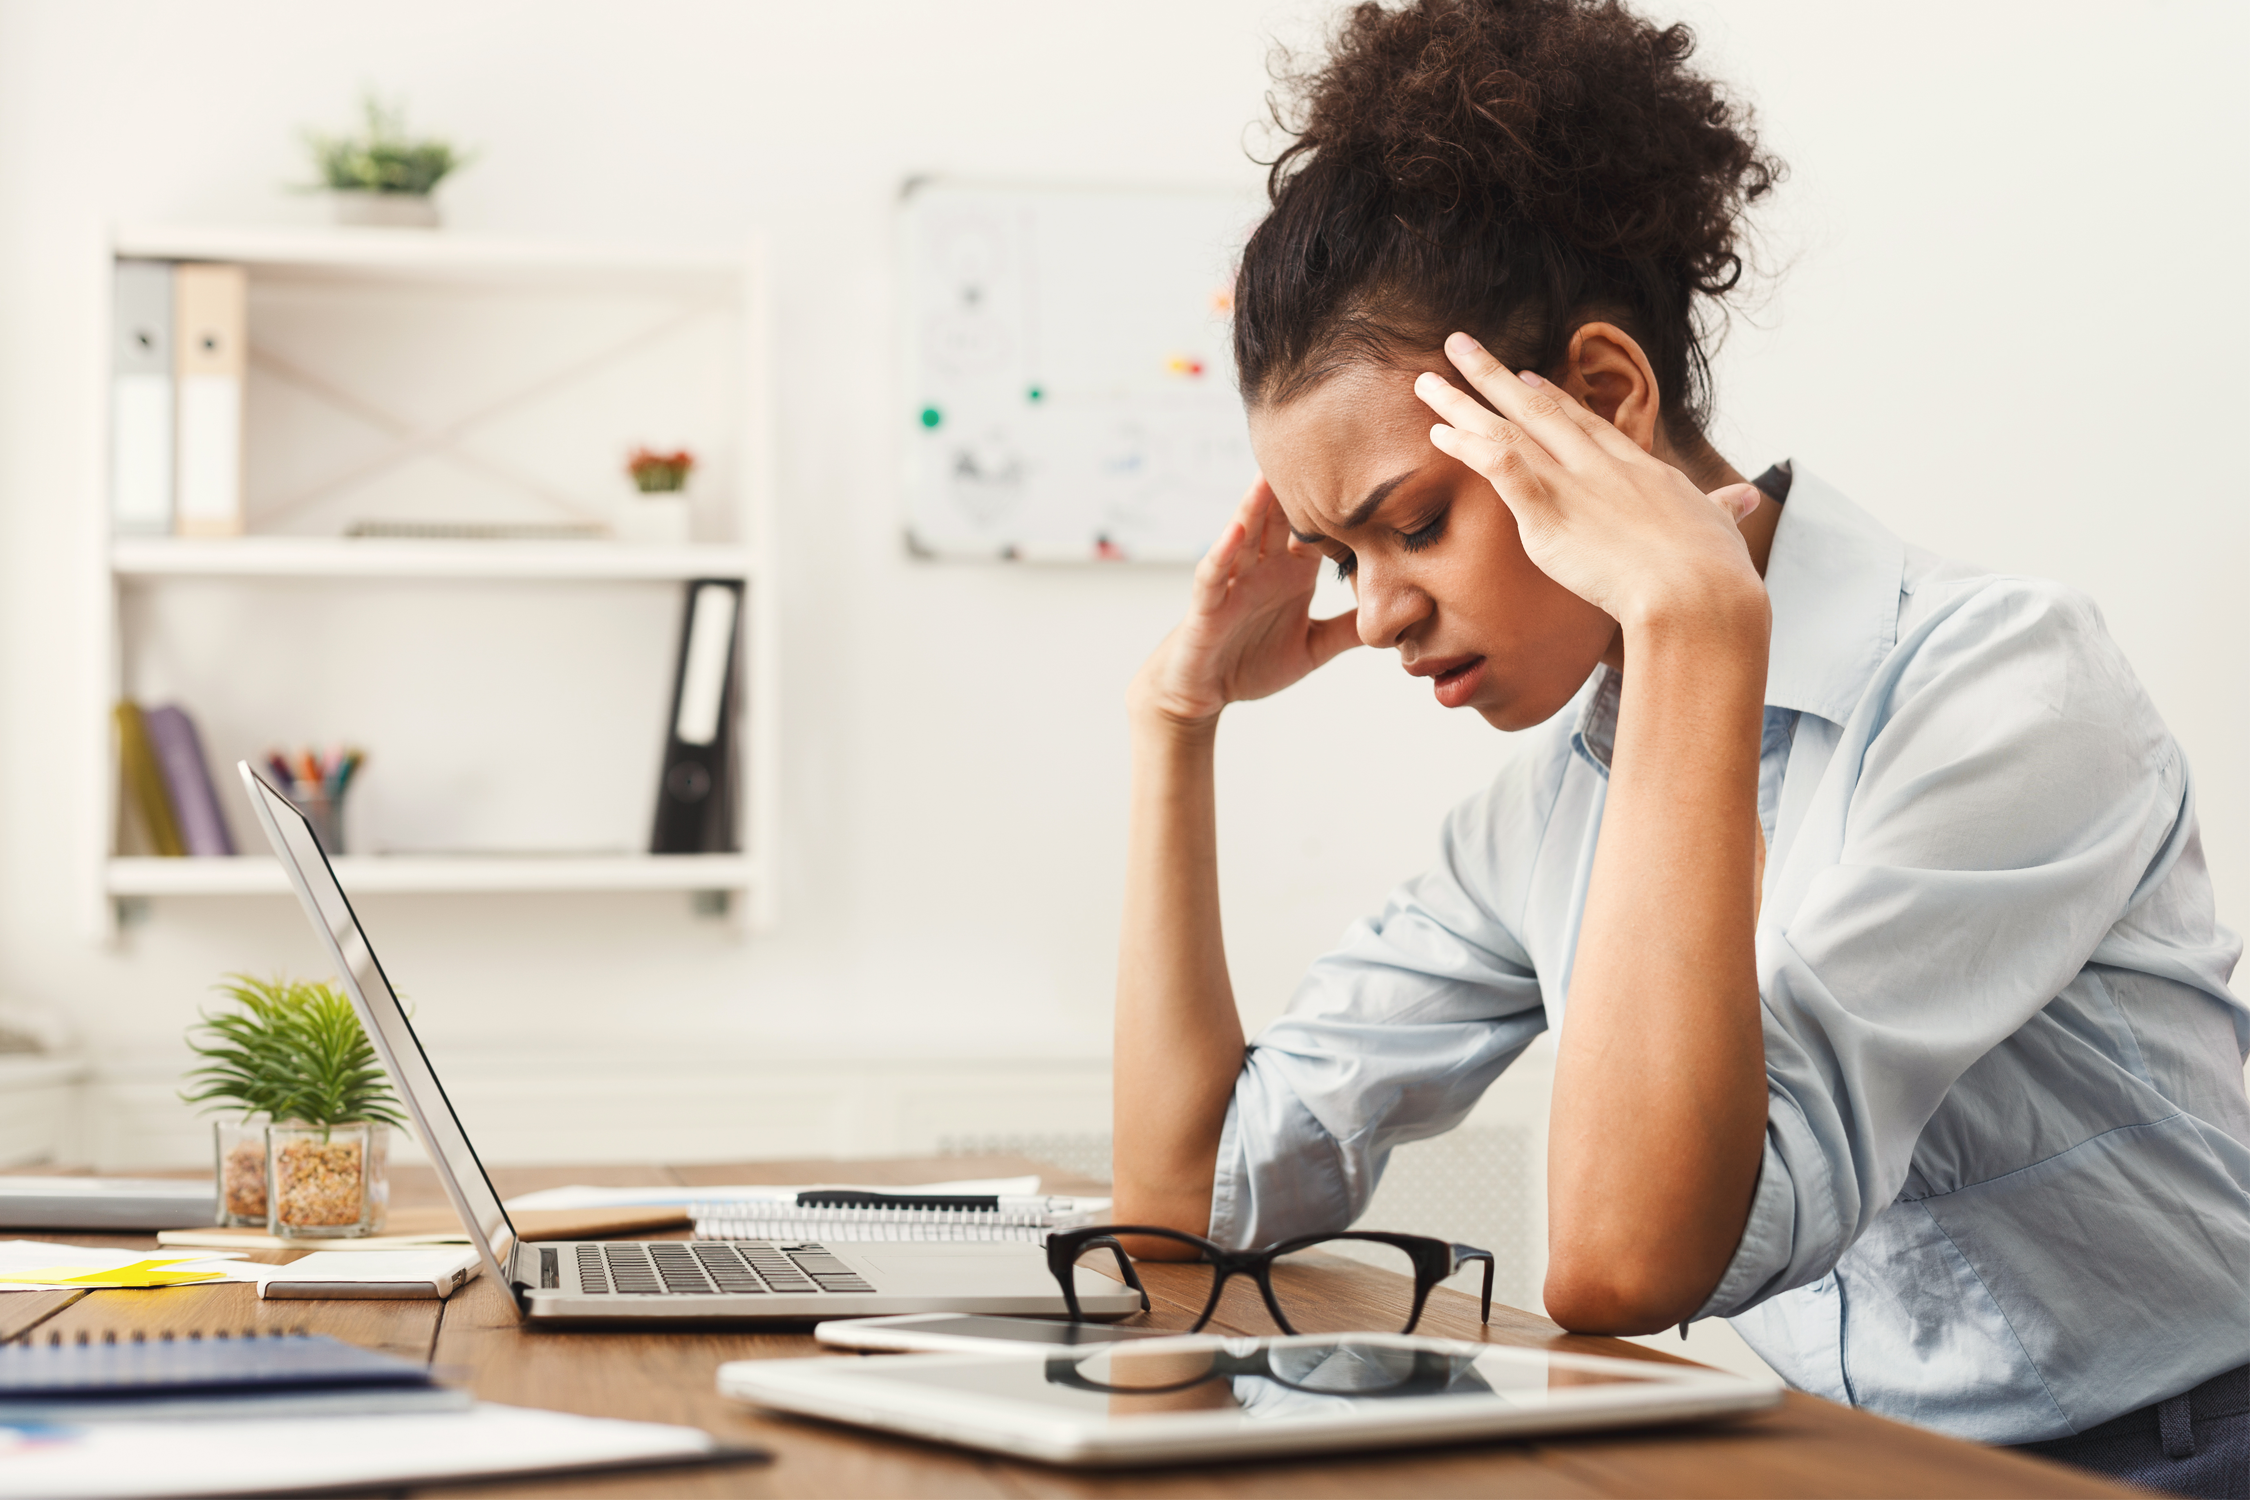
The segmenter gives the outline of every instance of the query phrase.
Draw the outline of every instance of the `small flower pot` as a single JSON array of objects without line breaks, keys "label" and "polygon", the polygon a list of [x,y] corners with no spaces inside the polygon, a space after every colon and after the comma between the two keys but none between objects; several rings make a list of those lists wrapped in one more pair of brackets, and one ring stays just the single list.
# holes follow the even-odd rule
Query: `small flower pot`
[{"label": "small flower pot", "polygon": [[267,1227],[269,1214],[268,1151],[264,1121],[221,1121],[214,1124],[215,1174],[218,1185],[218,1224],[224,1227]]},{"label": "small flower pot", "polygon": [[691,533],[690,502],[684,493],[638,493],[627,505],[615,528],[618,539],[630,544],[679,545],[689,542]]},{"label": "small flower pot", "polygon": [[429,194],[364,190],[330,190],[329,196],[337,224],[353,226],[397,228],[437,228],[440,222],[437,206]]},{"label": "small flower pot", "polygon": [[317,1126],[291,1122],[267,1127],[270,1182],[268,1229],[278,1237],[297,1239],[353,1238],[379,1233],[387,1220],[389,1185],[387,1175],[387,1127],[377,1122]]}]

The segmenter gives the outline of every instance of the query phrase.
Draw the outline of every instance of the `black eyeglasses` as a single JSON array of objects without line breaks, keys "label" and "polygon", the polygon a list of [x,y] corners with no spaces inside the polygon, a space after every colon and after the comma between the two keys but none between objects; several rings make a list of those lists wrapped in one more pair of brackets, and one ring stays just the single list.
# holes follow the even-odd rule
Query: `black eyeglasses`
[{"label": "black eyeglasses", "polygon": [[[1276,1324],[1289,1335],[1415,1329],[1431,1290],[1472,1262],[1483,1262],[1482,1321],[1489,1323],[1494,1265],[1492,1252],[1423,1236],[1366,1231],[1303,1236],[1259,1250],[1230,1251],[1207,1239],[1168,1228],[1105,1224],[1057,1232],[1047,1240],[1048,1266],[1062,1290],[1072,1321],[1082,1321],[1075,1274],[1082,1263],[1107,1276],[1107,1257],[1113,1256],[1118,1274],[1147,1301],[1147,1292],[1118,1237],[1128,1235],[1167,1240],[1192,1249],[1208,1287],[1190,1286],[1191,1295],[1203,1295],[1203,1309],[1189,1332],[1200,1330],[1210,1321],[1228,1279],[1239,1274],[1254,1279]],[[1400,1326],[1396,1297],[1385,1297],[1340,1260],[1391,1272],[1412,1281],[1412,1302]]]}]

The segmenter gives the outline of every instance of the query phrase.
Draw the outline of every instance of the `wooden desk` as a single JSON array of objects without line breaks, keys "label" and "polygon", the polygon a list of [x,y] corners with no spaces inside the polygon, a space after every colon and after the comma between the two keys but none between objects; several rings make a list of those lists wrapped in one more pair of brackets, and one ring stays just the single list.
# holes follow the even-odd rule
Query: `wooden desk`
[{"label": "wooden desk", "polygon": [[[1725,1425],[1302,1460],[1108,1473],[1060,1470],[839,1427],[760,1415],[715,1393],[715,1369],[726,1360],[804,1356],[821,1351],[806,1332],[524,1332],[491,1278],[480,1277],[447,1302],[261,1302],[244,1283],[145,1291],[0,1294],[0,1338],[201,1328],[302,1328],[457,1370],[485,1400],[702,1427],[727,1443],[771,1449],[772,1465],[541,1481],[535,1489],[488,1485],[416,1493],[484,1497],[511,1494],[739,1496],[1307,1496],[2116,1496],[2136,1493],[2060,1466],[1951,1439],[1793,1392],[1779,1409]],[[849,1180],[883,1184],[1043,1170],[1018,1158],[929,1161],[759,1163],[684,1167],[495,1169],[492,1176],[504,1196],[572,1182],[622,1186]],[[1567,1335],[1543,1318],[1495,1306],[1491,1325],[1480,1329],[1473,1300],[1440,1288],[1417,1330],[1439,1336],[1657,1360],[1670,1357],[1618,1340]],[[1148,1323],[1185,1328],[1198,1310],[1179,1301],[1175,1267],[1143,1267],[1156,1306]],[[1227,1332],[1272,1333],[1254,1290],[1236,1282],[1215,1323]],[[443,1202],[427,1171],[399,1171],[393,1201],[401,1207]],[[148,1237],[39,1236],[134,1248],[153,1244]]]}]

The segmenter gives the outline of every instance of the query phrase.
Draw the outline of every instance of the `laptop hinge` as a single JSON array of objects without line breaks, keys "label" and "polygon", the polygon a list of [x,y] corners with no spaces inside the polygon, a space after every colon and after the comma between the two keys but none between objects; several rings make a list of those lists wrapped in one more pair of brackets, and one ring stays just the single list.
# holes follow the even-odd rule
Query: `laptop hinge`
[{"label": "laptop hinge", "polygon": [[528,1314],[530,1301],[529,1292],[534,1288],[517,1274],[524,1247],[523,1243],[519,1240],[512,1244],[507,1258],[508,1286],[520,1312]]}]

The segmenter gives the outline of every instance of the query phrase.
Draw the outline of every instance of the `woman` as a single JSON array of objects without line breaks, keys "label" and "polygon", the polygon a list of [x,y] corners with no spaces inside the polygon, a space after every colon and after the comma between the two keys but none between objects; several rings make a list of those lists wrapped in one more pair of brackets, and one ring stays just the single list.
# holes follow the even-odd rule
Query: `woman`
[{"label": "woman", "polygon": [[[1347,1226],[1362,1210],[1393,1147],[1449,1129],[1541,1029],[1559,1028],[1550,1151],[1548,1311],[1568,1328],[1630,1334],[1720,1315],[1799,1387],[1991,1443],[2022,1444],[2170,1488],[2223,1493],[2250,1421],[2250,1121],[2241,1072],[2250,1023],[2227,987],[2240,943],[2214,922],[2186,762],[2087,599],[2048,582],[1988,575],[1909,547],[1816,476],[1778,464],[1753,486],[1709,442],[1703,327],[1740,275],[1739,217],[1778,177],[1734,103],[1687,66],[1692,38],[1591,0],[1426,0],[1398,12],[1360,6],[1302,92],[1302,129],[1272,171],[1270,213],[1247,243],[1236,292],[1237,363],[1262,477],[1198,570],[1190,609],[1132,685],[1135,793],[1116,1043],[1118,1214],[1248,1245]],[[1440,860],[1314,966],[1286,1015],[1246,1048],[1228,983],[1216,891],[1211,750],[1225,705],[1279,691],[1354,643],[1392,651],[1438,698],[1534,742],[1446,823]],[[1308,603],[1323,558],[1354,583],[1356,612],[1314,622]],[[1335,766],[1333,815],[1349,817],[1355,782],[1411,768]]]}]

